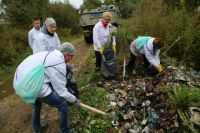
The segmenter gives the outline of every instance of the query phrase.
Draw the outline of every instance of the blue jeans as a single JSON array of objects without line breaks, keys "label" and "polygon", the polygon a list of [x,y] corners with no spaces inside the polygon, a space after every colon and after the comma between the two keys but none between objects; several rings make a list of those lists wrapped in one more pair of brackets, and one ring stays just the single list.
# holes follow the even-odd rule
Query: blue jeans
[{"label": "blue jeans", "polygon": [[67,102],[62,98],[57,95],[55,91],[51,93],[51,94],[44,98],[40,98],[36,100],[35,104],[33,104],[32,118],[33,126],[34,131],[38,131],[41,127],[40,120],[40,114],[42,105],[42,101],[43,102],[49,105],[57,108],[58,110],[60,125],[61,133],[70,133],[70,128],[68,126],[68,109]]}]

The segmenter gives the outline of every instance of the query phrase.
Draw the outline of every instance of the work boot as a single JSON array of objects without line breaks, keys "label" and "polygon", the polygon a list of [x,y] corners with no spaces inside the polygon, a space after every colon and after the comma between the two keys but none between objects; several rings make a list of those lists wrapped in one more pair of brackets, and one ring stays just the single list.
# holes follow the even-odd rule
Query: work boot
[{"label": "work boot", "polygon": [[33,133],[42,133],[47,130],[48,126],[48,123],[44,123],[43,125],[42,123],[40,129],[33,131]]}]

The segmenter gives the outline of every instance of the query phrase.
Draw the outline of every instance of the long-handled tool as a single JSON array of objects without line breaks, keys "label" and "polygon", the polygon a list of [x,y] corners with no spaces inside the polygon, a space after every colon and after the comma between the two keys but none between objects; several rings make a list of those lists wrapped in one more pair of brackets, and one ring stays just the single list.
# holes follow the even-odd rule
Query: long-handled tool
[{"label": "long-handled tool", "polygon": [[108,115],[106,113],[102,111],[95,108],[94,108],[82,103],[80,103],[80,106],[87,109],[92,111],[103,115]]},{"label": "long-handled tool", "polygon": [[123,71],[123,83],[124,81],[126,69],[125,71],[126,60],[126,57],[124,57],[124,58]]},{"label": "long-handled tool", "polygon": [[180,37],[179,37],[173,42],[174,43],[170,45],[167,50],[166,50],[162,53],[163,55],[173,46],[182,38]]}]

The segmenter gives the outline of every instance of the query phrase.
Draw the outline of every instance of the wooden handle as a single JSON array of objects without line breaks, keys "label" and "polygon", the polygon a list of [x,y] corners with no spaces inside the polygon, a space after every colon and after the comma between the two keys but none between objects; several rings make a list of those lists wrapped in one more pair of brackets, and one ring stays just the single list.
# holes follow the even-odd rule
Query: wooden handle
[{"label": "wooden handle", "polygon": [[87,109],[100,114],[105,115],[106,115],[106,113],[102,111],[95,108],[94,108],[82,103],[80,103],[80,106]]}]

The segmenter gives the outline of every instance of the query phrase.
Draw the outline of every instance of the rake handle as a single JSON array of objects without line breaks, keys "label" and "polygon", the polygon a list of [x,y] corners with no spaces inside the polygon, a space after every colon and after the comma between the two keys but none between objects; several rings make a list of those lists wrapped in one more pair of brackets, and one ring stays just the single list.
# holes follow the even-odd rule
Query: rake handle
[{"label": "rake handle", "polygon": [[94,108],[82,103],[80,103],[80,106],[91,111],[104,115],[106,115],[106,113],[102,111],[95,108]]}]

